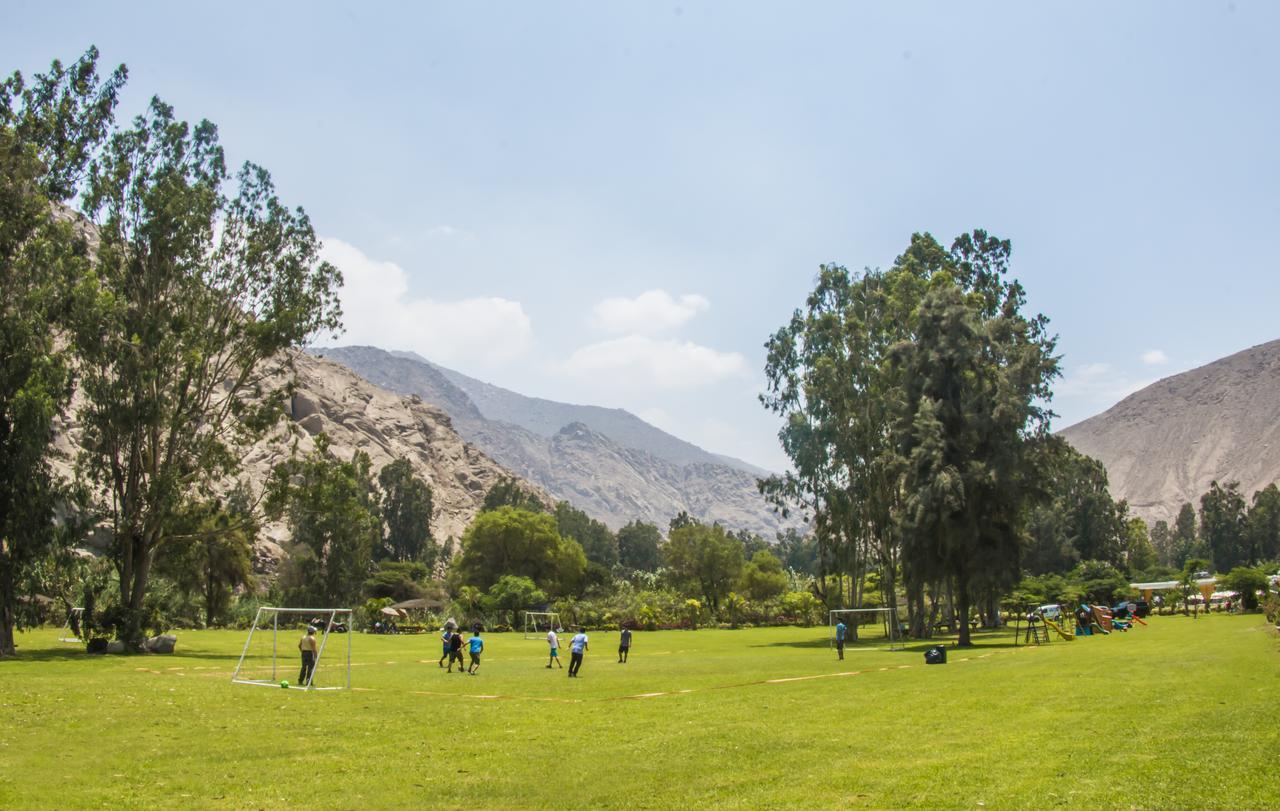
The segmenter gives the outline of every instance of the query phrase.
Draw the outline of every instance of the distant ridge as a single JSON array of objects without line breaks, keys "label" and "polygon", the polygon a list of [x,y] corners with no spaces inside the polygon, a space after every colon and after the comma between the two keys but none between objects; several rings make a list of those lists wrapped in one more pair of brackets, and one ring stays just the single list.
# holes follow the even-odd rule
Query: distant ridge
[{"label": "distant ridge", "polygon": [[767,473],[743,461],[710,453],[660,430],[624,410],[568,404],[522,395],[438,366],[410,352],[387,352],[373,346],[316,348],[310,351],[344,365],[374,384],[400,393],[416,395],[446,411],[459,434],[499,463],[614,528],[638,518],[665,528],[669,520],[683,510],[702,521],[718,521],[730,529],[746,529],[770,537],[780,529],[800,526],[794,519],[783,520],[757,491],[756,480]]},{"label": "distant ridge", "polygon": [[1151,523],[1157,520],[1173,521],[1182,503],[1191,502],[1196,506],[1213,481],[1239,481],[1247,502],[1255,491],[1280,480],[1280,339],[1253,347],[1195,369],[1160,380],[1135,393],[1103,413],[1059,431],[1078,450],[1101,461],[1107,469],[1112,495],[1128,500],[1133,512]]},{"label": "distant ridge", "polygon": [[769,476],[770,472],[739,459],[706,451],[699,447],[665,432],[624,409],[564,403],[525,395],[473,378],[430,361],[412,352],[392,351],[388,354],[426,364],[437,370],[468,396],[474,405],[486,419],[515,424],[541,436],[550,437],[570,423],[581,423],[625,447],[645,450],[657,457],[678,464],[703,463],[727,465],[759,476]]}]

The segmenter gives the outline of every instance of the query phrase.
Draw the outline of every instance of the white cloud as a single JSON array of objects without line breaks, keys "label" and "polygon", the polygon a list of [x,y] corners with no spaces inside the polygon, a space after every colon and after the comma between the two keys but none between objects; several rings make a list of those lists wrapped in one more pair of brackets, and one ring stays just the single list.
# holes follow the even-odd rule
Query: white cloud
[{"label": "white cloud", "polygon": [[640,335],[630,335],[588,345],[575,350],[559,368],[563,373],[586,380],[600,388],[650,388],[675,389],[699,387],[746,375],[746,360],[741,354],[734,352],[725,353],[693,343],[673,340],[658,340]]},{"label": "white cloud", "polygon": [[1143,353],[1141,359],[1145,364],[1152,365],[1160,365],[1168,362],[1168,357],[1162,350],[1154,349]]},{"label": "white cloud", "polygon": [[611,333],[656,334],[682,325],[710,306],[709,301],[701,295],[687,294],[675,299],[664,290],[657,289],[647,291],[634,298],[610,298],[600,301],[594,308],[591,323],[597,328]]},{"label": "white cloud", "polygon": [[532,342],[531,322],[520,303],[502,298],[473,298],[450,302],[440,302],[427,297],[415,298],[409,295],[408,274],[395,263],[372,260],[357,248],[338,239],[325,238],[321,255],[340,269],[344,276],[344,286],[340,293],[346,330],[337,340],[347,344],[371,344],[382,348],[412,350],[434,361],[463,367],[484,366],[490,367],[524,356]]}]

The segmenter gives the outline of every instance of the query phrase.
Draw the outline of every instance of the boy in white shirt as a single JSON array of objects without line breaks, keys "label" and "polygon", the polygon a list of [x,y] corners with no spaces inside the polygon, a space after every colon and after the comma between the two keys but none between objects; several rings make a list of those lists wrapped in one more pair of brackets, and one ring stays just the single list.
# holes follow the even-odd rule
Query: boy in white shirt
[{"label": "boy in white shirt", "polygon": [[547,640],[550,649],[549,662],[546,668],[551,669],[554,665],[562,669],[564,668],[558,657],[558,637],[554,629],[549,629],[547,636]]}]

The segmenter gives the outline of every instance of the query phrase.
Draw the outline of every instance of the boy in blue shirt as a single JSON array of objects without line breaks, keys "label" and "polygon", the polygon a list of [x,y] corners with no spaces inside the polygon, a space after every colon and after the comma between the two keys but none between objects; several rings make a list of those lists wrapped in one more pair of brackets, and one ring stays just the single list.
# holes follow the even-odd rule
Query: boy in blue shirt
[{"label": "boy in blue shirt", "polygon": [[835,628],[836,640],[836,646],[839,660],[843,660],[844,656],[845,639],[847,632],[847,627],[842,620],[837,623]]},{"label": "boy in blue shirt", "polygon": [[484,642],[480,635],[479,631],[475,631],[469,642],[470,665],[467,672],[474,676],[480,664],[480,657],[484,646]]},{"label": "boy in blue shirt", "polygon": [[583,626],[579,631],[571,640],[571,662],[568,673],[569,677],[576,677],[581,666],[583,658],[583,655],[588,648],[588,637]]}]

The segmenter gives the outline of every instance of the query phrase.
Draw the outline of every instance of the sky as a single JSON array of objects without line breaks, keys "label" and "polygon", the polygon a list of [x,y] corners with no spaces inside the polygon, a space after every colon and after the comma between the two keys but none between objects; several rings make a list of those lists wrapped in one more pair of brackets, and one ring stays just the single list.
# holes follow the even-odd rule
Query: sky
[{"label": "sky", "polygon": [[1053,400],[1057,429],[1098,413],[1144,385],[1279,336],[1280,269],[1273,245],[1280,223],[1279,4],[1265,2],[877,3],[641,2],[309,3],[6,3],[0,38],[0,71],[37,72],[97,44],[105,64],[127,63],[131,77],[119,111],[127,120],[157,94],[185,118],[216,123],[231,164],[252,160],[270,170],[285,203],[304,206],[344,278],[345,335],[318,341],[410,350],[472,376],[530,395],[627,409],[682,438],[777,471],[788,464],[776,441],[777,420],[762,408],[764,343],[804,301],[821,263],[887,268],[918,231],[944,241],[977,227],[1013,241],[1012,272],[1028,290],[1028,310],[1049,316],[1062,358]]}]

